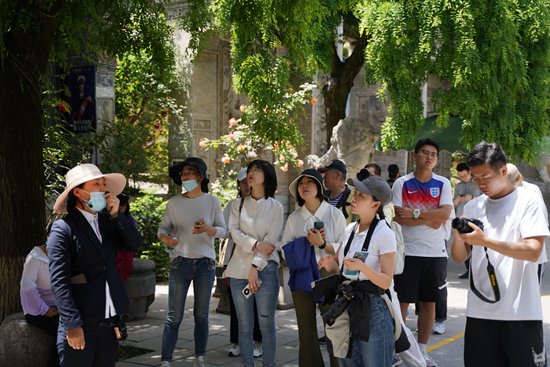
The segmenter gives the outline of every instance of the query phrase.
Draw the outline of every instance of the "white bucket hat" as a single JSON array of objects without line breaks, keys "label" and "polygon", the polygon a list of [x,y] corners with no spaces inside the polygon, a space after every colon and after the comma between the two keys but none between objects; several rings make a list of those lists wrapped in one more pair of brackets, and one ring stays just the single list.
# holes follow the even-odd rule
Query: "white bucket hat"
[{"label": "white bucket hat", "polygon": [[66,205],[68,196],[71,191],[78,186],[86,182],[103,177],[105,178],[105,190],[116,196],[122,192],[126,185],[126,179],[122,174],[118,173],[103,174],[94,164],[81,164],[68,171],[66,175],[66,189],[60,194],[55,203],[54,208],[54,212],[61,214],[65,214],[67,211]]}]

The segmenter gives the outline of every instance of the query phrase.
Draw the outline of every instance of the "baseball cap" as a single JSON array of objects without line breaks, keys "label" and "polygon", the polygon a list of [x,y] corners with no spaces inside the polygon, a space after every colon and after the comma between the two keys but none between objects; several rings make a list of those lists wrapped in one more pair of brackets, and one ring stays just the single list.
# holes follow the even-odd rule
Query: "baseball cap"
[{"label": "baseball cap", "polygon": [[356,188],[359,192],[373,196],[380,201],[381,201],[384,206],[390,202],[392,197],[392,193],[391,189],[385,180],[377,176],[371,176],[366,178],[361,181],[357,179],[353,178],[348,179],[347,182],[350,185]]},{"label": "baseball cap", "polygon": [[346,166],[344,162],[340,160],[334,160],[328,165],[324,167],[320,168],[319,167],[319,172],[323,173],[330,169],[334,169],[339,171],[343,173],[345,175],[347,174],[347,170]]},{"label": "baseball cap", "polygon": [[240,181],[238,182],[245,180],[247,177],[247,168],[245,167],[239,170],[237,177],[237,181]]}]

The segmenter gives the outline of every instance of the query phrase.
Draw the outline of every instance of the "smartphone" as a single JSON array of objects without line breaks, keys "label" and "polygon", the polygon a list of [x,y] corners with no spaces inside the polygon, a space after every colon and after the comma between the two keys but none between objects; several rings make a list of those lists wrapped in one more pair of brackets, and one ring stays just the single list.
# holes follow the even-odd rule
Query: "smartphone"
[{"label": "smartphone", "polygon": [[[364,262],[368,256],[368,252],[366,251],[358,251],[354,254],[353,258],[358,258],[362,260]],[[344,275],[347,276],[358,276],[360,272],[359,270],[351,270],[345,269],[344,271]]]},{"label": "smartphone", "polygon": [[318,230],[322,230],[320,229],[324,228],[324,222],[322,221],[317,221],[315,222],[314,223],[314,229]]},{"label": "smartphone", "polygon": [[[242,289],[242,293],[247,300],[252,294],[251,289],[250,291],[249,286],[248,284]],[[261,280],[259,280],[260,285],[262,284]]]}]

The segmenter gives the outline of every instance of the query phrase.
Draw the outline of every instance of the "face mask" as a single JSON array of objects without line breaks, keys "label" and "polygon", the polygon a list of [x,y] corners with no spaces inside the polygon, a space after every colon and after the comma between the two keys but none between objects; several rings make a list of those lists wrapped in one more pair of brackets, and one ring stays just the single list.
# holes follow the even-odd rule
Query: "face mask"
[{"label": "face mask", "polygon": [[106,206],[105,192],[97,191],[99,192],[89,192],[90,196],[90,200],[86,201],[86,203],[90,209],[95,210],[93,211],[99,212],[103,210]]},{"label": "face mask", "polygon": [[187,191],[185,192],[190,192],[194,190],[194,189],[198,187],[198,184],[196,180],[188,180],[186,181],[182,181],[182,188]]}]

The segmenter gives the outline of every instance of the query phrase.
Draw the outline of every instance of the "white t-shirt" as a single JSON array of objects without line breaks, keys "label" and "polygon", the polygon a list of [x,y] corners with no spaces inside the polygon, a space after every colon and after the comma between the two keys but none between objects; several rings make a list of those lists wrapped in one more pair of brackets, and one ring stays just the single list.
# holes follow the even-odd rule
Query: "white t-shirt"
[{"label": "white t-shirt", "polygon": [[[487,248],[488,257],[494,268],[501,295],[500,301],[493,304],[482,302],[470,289],[468,293],[467,316],[476,318],[496,320],[542,320],[542,312],[540,298],[540,289],[537,273],[538,266],[536,262],[515,259]],[[491,199],[484,195],[478,197],[467,203],[464,209],[464,215],[469,218],[476,218],[484,222],[484,231],[489,238],[500,241],[511,242],[517,242],[524,238],[539,236],[549,236],[549,232],[543,212],[543,206],[541,200],[529,190],[520,187],[501,199]],[[481,294],[490,299],[495,299],[487,272],[487,260],[483,246],[473,246],[471,260],[472,275],[476,287]]]},{"label": "white t-shirt", "polygon": [[[546,205],[545,205],[542,193],[540,189],[537,185],[524,181],[522,183],[522,187],[533,192],[534,193],[542,200],[543,207],[543,211],[548,227],[548,211]],[[546,244],[549,240],[549,238],[546,238],[544,246],[538,261],[536,263],[543,264],[549,261],[548,260],[548,259],[546,251]]]},{"label": "white t-shirt", "polygon": [[[442,176],[436,174],[432,174],[432,178],[428,181],[424,183],[415,178],[414,173],[410,173],[397,179],[392,187],[393,195],[393,203],[395,207],[410,208],[417,208],[421,210],[432,210],[444,205],[449,205],[453,207],[451,184],[448,179]],[[445,245],[445,241],[449,236],[449,232],[443,224],[437,230],[426,225],[408,226],[402,224],[402,229],[405,245],[405,253],[409,256],[434,257],[447,257],[447,253]]]},{"label": "white t-shirt", "polygon": [[[326,242],[333,245],[335,250],[338,246],[338,242],[346,228],[346,223],[345,218],[341,210],[331,205],[327,202],[323,201],[315,213],[311,214],[305,205],[297,209],[288,216],[282,239],[282,245],[301,237],[306,237],[308,230],[314,228],[314,221],[323,221],[326,235]],[[325,250],[322,250],[315,246],[315,252],[317,261],[327,254]]]},{"label": "white t-shirt", "polygon": [[[371,238],[368,250],[368,255],[365,260],[366,265],[370,268],[376,271],[380,272],[380,256],[387,253],[395,253],[397,249],[395,235],[384,220],[380,220],[376,227]],[[352,258],[356,252],[362,251],[363,245],[368,232],[368,228],[361,232],[355,234],[349,249],[345,257],[344,256],[344,251],[350,236],[355,227],[356,221],[348,225],[341,239],[339,248],[337,249],[339,263],[339,267],[342,268],[344,258],[348,258]],[[346,269],[344,269],[343,275],[352,280],[366,280],[369,278],[361,272],[354,276],[350,276],[346,274]]]}]

